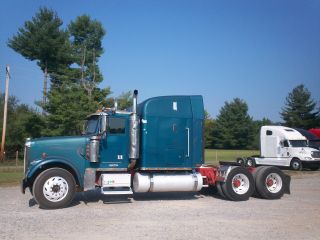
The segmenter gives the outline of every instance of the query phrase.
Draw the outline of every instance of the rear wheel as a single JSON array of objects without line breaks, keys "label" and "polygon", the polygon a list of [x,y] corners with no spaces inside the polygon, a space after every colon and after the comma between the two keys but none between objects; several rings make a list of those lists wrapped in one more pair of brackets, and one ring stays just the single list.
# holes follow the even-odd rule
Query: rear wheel
[{"label": "rear wheel", "polygon": [[301,171],[302,169],[302,161],[301,163],[300,159],[297,158],[293,158],[291,161],[290,165],[291,169],[297,171]]},{"label": "rear wheel", "polygon": [[263,198],[268,199],[278,199],[282,197],[284,193],[284,187],[285,182],[284,179],[284,175],[280,169],[276,167],[264,167],[258,172],[257,173],[255,179],[255,184],[257,193]]},{"label": "rear wheel", "polygon": [[72,174],[64,169],[58,168],[52,168],[46,170],[39,175],[36,179],[33,185],[33,194],[35,199],[41,208],[49,209],[53,209],[65,207],[69,205],[72,201],[75,194],[75,186],[76,186],[74,178]]},{"label": "rear wheel", "polygon": [[221,197],[226,198],[227,198],[224,193],[222,189],[221,184],[220,182],[216,182],[216,187],[218,192]]},{"label": "rear wheel", "polygon": [[221,182],[221,188],[226,198],[230,200],[237,201],[243,201],[248,200],[251,195],[252,197],[252,195],[254,191],[254,182],[252,174],[245,168],[243,167],[236,167],[231,170],[225,182]]}]

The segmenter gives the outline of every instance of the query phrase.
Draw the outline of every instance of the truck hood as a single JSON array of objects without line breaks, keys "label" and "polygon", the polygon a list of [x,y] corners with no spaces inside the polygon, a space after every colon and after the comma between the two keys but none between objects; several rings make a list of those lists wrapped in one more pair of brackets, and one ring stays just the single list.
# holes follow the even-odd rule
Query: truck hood
[{"label": "truck hood", "polygon": [[[317,150],[313,148],[307,147],[300,147],[296,148],[291,148],[291,155],[295,156],[302,160],[312,160],[309,158],[313,158],[315,152],[320,152],[320,151]],[[315,154],[318,156],[319,153]],[[317,156],[316,158],[318,158]]]},{"label": "truck hood", "polygon": [[86,144],[89,140],[88,136],[77,136],[73,137],[50,137],[34,139],[28,140],[26,143],[26,147],[28,147],[28,156],[27,163],[34,161],[41,161],[49,159],[66,159],[69,161],[76,161],[85,158],[85,150]]}]

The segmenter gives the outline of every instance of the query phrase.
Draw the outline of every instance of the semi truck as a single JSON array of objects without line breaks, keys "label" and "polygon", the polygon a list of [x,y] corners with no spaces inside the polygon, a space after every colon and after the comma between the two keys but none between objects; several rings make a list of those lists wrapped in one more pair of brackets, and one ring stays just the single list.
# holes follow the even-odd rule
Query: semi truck
[{"label": "semi truck", "polygon": [[276,166],[289,167],[293,170],[302,170],[302,168],[308,168],[312,170],[318,170],[320,166],[320,151],[317,149],[308,145],[308,141],[306,137],[301,134],[298,130],[291,128],[283,126],[262,126],[260,130],[260,148],[261,156],[254,156],[247,158],[240,158],[236,161],[241,164],[244,164],[250,167],[253,167],[261,165],[269,165]]},{"label": "semi truck", "polygon": [[244,167],[235,162],[220,162],[219,166],[206,165],[204,161],[204,109],[202,96],[168,96],[154,97],[137,104],[138,90],[133,92],[133,105],[130,111],[119,110],[115,107],[111,109],[104,108],[87,117],[84,133],[80,136],[52,137],[33,139],[27,139],[25,144],[24,165],[24,178],[21,185],[23,194],[27,187],[40,207],[46,209],[53,209],[66,207],[71,203],[76,192],[98,189],[105,195],[142,193],[151,192],[197,192],[206,188],[213,191],[217,190],[222,197],[235,201],[243,201],[248,199],[253,195],[268,199],[277,199],[290,192],[290,178],[279,169],[275,167]]}]

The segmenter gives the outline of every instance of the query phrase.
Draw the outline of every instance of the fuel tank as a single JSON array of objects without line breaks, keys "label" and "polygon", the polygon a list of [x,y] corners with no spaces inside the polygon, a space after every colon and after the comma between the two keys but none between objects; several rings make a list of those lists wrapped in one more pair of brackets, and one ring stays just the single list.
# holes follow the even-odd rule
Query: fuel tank
[{"label": "fuel tank", "polygon": [[169,192],[178,191],[176,192],[200,191],[203,185],[203,179],[200,173],[135,173],[133,181],[133,187],[134,191],[139,193],[148,192]]}]

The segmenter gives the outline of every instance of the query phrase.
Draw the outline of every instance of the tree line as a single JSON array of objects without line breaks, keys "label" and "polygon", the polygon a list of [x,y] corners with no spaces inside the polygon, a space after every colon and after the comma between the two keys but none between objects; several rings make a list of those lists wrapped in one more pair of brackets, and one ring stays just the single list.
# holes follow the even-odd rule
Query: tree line
[{"label": "tree line", "polygon": [[225,102],[216,119],[211,118],[209,114],[206,111],[205,122],[205,148],[228,149],[259,149],[259,131],[262,125],[282,125],[295,128],[309,129],[311,128],[320,127],[320,110],[316,102],[311,97],[310,91],[302,84],[296,87],[290,92],[286,98],[285,105],[281,110],[280,115],[283,121],[282,123],[275,123],[265,117],[261,120],[254,120],[248,113],[248,106],[246,102],[238,98],[233,99],[231,102]]},{"label": "tree line", "polygon": [[[52,9],[40,8],[38,12],[19,29],[17,33],[8,40],[8,46],[30,61],[35,61],[43,73],[43,93],[42,100],[35,103],[42,111],[37,110],[19,102],[16,97],[11,96],[9,102],[6,149],[10,152],[22,149],[26,137],[32,137],[64,135],[76,135],[81,133],[83,121],[87,115],[102,107],[112,107],[114,103],[110,87],[102,88],[98,85],[104,80],[98,64],[99,60],[104,51],[102,40],[106,33],[101,23],[87,15],[79,16],[64,27],[62,19]],[[249,149],[258,148],[259,140],[257,133],[261,125],[272,124],[271,120],[265,119],[255,121],[248,114],[248,103],[236,97],[233,101],[225,103],[216,119],[212,118],[206,113],[205,126],[205,140],[207,148],[242,149]],[[281,113],[282,118],[287,126],[307,128],[319,126],[319,110],[316,110],[316,102],[311,99],[311,93],[301,84],[289,94],[286,100],[286,104]],[[119,109],[125,109],[131,105],[131,92],[127,91],[117,97]],[[3,107],[4,95],[0,94],[0,103]],[[2,127],[2,118],[1,113],[0,123]]]}]

